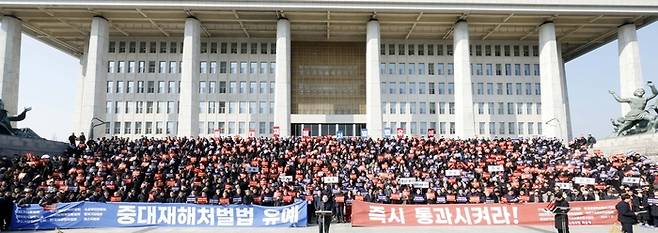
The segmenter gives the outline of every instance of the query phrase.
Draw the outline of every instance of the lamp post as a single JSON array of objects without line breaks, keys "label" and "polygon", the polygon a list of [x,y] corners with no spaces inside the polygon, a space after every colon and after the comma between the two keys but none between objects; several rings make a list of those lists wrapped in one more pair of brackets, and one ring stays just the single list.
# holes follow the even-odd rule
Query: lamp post
[{"label": "lamp post", "polygon": [[[91,127],[89,135],[90,135],[89,137],[92,141],[94,138],[94,134],[93,136],[94,131],[94,127],[95,128],[99,126],[107,124],[106,123],[106,122],[96,117],[94,117],[91,122]],[[101,123],[98,123],[94,124],[94,121],[97,121]]]}]

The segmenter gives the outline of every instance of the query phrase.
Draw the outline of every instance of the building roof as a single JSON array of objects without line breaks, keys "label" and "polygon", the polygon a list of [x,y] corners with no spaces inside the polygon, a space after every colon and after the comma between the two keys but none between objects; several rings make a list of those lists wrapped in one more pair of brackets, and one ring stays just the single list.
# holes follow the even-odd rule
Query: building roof
[{"label": "building roof", "polygon": [[615,39],[618,26],[629,23],[642,27],[658,19],[658,1],[640,0],[546,0],[546,4],[536,0],[342,0],[252,0],[230,1],[192,0],[49,0],[12,0],[0,2],[0,14],[12,15],[22,20],[24,32],[50,45],[75,56],[81,55],[90,30],[91,17],[102,16],[110,21],[110,35],[115,38],[179,37],[183,35],[185,18],[192,16],[202,21],[203,37],[252,38],[274,38],[276,34],[276,21],[280,16],[290,19],[293,40],[318,41],[356,41],[365,39],[366,23],[374,15],[381,24],[381,35],[383,39],[413,40],[420,39],[432,40],[451,39],[454,22],[465,18],[469,23],[471,40],[500,40],[537,41],[539,26],[546,21],[554,21],[557,35],[566,62]]}]

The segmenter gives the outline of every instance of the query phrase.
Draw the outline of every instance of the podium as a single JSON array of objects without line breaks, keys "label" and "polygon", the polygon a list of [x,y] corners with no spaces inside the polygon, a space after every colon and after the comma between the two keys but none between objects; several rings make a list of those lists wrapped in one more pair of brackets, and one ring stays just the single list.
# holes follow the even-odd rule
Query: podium
[{"label": "podium", "polygon": [[333,211],[323,210],[317,210],[319,211],[315,211],[315,213],[318,217],[319,221],[320,220],[318,225],[319,227],[319,232],[322,233],[324,229],[325,217],[328,216],[331,218],[332,212]]}]

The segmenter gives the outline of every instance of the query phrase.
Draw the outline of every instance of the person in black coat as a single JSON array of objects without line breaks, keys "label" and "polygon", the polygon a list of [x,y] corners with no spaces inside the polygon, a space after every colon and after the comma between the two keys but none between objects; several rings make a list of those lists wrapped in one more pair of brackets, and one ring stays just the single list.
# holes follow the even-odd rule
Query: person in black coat
[{"label": "person in black coat", "polygon": [[549,204],[549,210],[554,213],[555,227],[559,233],[569,233],[568,218],[567,212],[569,211],[568,208],[570,207],[569,202],[565,200],[564,196],[561,192],[557,192],[555,196],[553,203]]},{"label": "person in black coat", "polygon": [[[331,200],[327,194],[323,194],[320,202],[318,203],[317,208],[318,211],[332,211],[334,208],[334,204]],[[332,215],[326,215],[323,222],[321,222],[321,217],[318,221],[319,227],[319,233],[328,233],[332,219]]]},{"label": "person in black coat", "polygon": [[622,199],[615,207],[618,213],[618,221],[622,224],[622,233],[633,233],[633,226],[636,222],[636,215],[633,211],[632,206],[632,200],[631,196],[627,194],[623,194]]},{"label": "person in black coat", "polygon": [[649,206],[649,213],[651,217],[652,221],[650,221],[653,225],[654,227],[658,227],[658,190],[655,190],[651,199],[650,197],[647,202]]},{"label": "person in black coat", "polygon": [[6,222],[6,216],[12,214],[5,208],[8,208],[9,204],[8,205],[9,201],[4,195],[4,193],[0,192],[0,231],[2,231],[6,230],[8,226],[8,222]]}]

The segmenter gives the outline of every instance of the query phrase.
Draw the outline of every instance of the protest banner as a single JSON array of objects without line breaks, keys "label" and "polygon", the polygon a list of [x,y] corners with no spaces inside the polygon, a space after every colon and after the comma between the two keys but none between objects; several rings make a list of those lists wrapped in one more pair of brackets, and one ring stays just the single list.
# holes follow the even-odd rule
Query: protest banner
[{"label": "protest banner", "polygon": [[[506,204],[467,204],[413,205],[400,205],[369,203],[354,200],[352,210],[352,226],[362,227],[401,226],[457,226],[480,225],[554,225],[554,217],[552,213],[545,211],[546,203]],[[616,216],[615,205],[619,200],[606,200],[604,201],[593,201],[571,202],[571,210],[568,214],[571,225],[608,225],[616,222]]]},{"label": "protest banner", "polygon": [[35,204],[23,206],[16,206],[13,213],[11,226],[11,230],[27,230],[65,228],[94,228],[117,227],[144,227],[148,226],[171,227],[301,227],[307,225],[307,203],[302,200],[291,205],[278,207],[265,207],[254,205],[212,205],[168,203],[129,203],[125,202],[111,203],[82,202],[62,203],[50,205],[46,208]]}]

